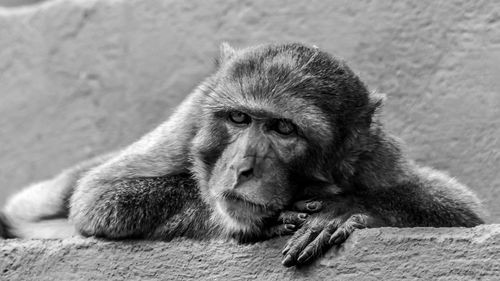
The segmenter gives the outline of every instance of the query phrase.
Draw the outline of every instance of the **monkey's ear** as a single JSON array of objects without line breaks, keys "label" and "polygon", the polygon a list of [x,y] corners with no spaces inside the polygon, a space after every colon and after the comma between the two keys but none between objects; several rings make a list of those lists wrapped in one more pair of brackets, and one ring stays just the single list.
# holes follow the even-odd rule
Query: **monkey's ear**
[{"label": "monkey's ear", "polygon": [[232,47],[226,42],[223,42],[220,46],[219,64],[221,64],[221,65],[230,59],[236,54],[236,50]]},{"label": "monkey's ear", "polygon": [[386,94],[380,93],[372,92],[369,97],[369,107],[368,105],[369,111],[369,116],[371,117],[378,112],[378,110],[382,107],[385,102],[386,98]]},{"label": "monkey's ear", "polygon": [[364,124],[370,126],[372,123],[373,117],[378,113],[382,106],[386,98],[386,96],[387,95],[373,92],[369,94],[369,100],[367,106],[363,109],[358,117]]}]

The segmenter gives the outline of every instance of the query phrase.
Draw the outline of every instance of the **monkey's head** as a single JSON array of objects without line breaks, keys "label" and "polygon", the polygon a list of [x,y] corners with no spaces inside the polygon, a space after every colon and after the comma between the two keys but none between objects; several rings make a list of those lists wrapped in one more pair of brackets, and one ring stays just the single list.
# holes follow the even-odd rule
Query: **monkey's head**
[{"label": "monkey's head", "polygon": [[193,172],[201,186],[204,197],[213,208],[217,221],[222,221],[228,231],[248,233],[259,230],[266,219],[275,215],[302,193],[307,186],[332,185],[337,179],[338,175],[352,172],[346,152],[359,134],[369,129],[373,112],[379,103],[372,100],[364,85],[345,64],[319,49],[299,44],[265,45],[236,51],[227,45],[221,47],[221,59],[218,71],[199,87],[206,94],[199,113],[201,123],[192,143]]}]

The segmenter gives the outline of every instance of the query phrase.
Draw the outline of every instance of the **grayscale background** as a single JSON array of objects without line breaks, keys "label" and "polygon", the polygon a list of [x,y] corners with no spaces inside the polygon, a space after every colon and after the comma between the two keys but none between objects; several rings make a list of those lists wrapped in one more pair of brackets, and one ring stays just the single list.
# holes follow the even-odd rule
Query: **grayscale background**
[{"label": "grayscale background", "polygon": [[298,41],[316,45],[345,59],[372,90],[387,94],[388,98],[383,111],[383,118],[389,130],[406,142],[409,155],[419,163],[445,170],[477,192],[490,213],[488,221],[500,223],[500,50],[500,4],[495,1],[281,1],[258,0],[238,1],[206,0],[202,1],[186,0],[169,1],[153,0],[102,1],[90,0],[71,1],[59,0],[46,1],[0,0],[0,206],[4,205],[7,196],[31,182],[44,179],[79,161],[129,144],[167,118],[174,108],[191,89],[212,70],[219,44],[225,40],[237,48],[266,42]]}]

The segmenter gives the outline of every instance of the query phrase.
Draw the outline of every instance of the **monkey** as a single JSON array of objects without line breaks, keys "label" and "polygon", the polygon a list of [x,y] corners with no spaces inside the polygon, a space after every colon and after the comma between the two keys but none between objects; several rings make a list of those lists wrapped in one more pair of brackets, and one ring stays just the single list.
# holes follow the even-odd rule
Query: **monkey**
[{"label": "monkey", "polygon": [[355,229],[370,227],[462,226],[470,227],[483,223],[481,202],[473,192],[444,173],[415,164],[404,154],[401,143],[386,132],[378,116],[384,98],[370,91],[345,62],[316,47],[298,43],[264,44],[237,50],[223,43],[217,70],[200,84],[179,106],[169,119],[133,144],[84,168],[74,170],[71,176],[59,175],[69,179],[44,183],[44,192],[65,190],[64,196],[52,196],[36,205],[47,205],[50,212],[26,215],[23,211],[34,198],[24,191],[10,201],[3,212],[4,231],[11,236],[20,235],[23,221],[32,221],[58,215],[67,218],[81,235],[117,239],[134,238],[167,239],[182,236],[198,239],[233,238],[241,242],[257,241],[280,235],[292,235],[283,249],[283,265],[292,266],[310,263],[334,245],[341,245]]}]

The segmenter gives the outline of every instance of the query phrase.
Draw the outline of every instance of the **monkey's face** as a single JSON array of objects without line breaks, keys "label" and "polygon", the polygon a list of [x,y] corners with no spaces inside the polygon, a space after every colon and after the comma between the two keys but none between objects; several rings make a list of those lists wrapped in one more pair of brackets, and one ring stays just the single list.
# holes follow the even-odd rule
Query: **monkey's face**
[{"label": "monkey's face", "polygon": [[[209,204],[215,209],[213,213],[233,231],[249,231],[260,227],[266,219],[276,214],[292,201],[303,186],[313,182],[331,182],[331,174],[328,168],[339,130],[337,123],[349,111],[344,109],[343,115],[335,114],[338,110],[349,106],[354,108],[368,99],[363,91],[360,101],[343,83],[350,80],[343,78],[354,75],[328,56],[314,49],[298,45],[283,46],[250,49],[221,56],[225,59],[215,76],[200,88],[207,96],[200,106],[201,123],[192,144],[193,171]],[[356,105],[346,105],[347,101]]]},{"label": "monkey's face", "polygon": [[265,219],[273,216],[292,200],[296,187],[294,179],[298,174],[294,174],[295,161],[302,155],[306,153],[307,141],[302,137],[298,127],[292,120],[279,117],[271,112],[261,112],[252,110],[248,108],[223,108],[225,109],[212,111],[195,139],[194,148],[198,159],[196,167],[199,176],[203,174],[203,182],[207,183],[205,191],[217,213],[231,228],[247,231],[262,224]]}]

